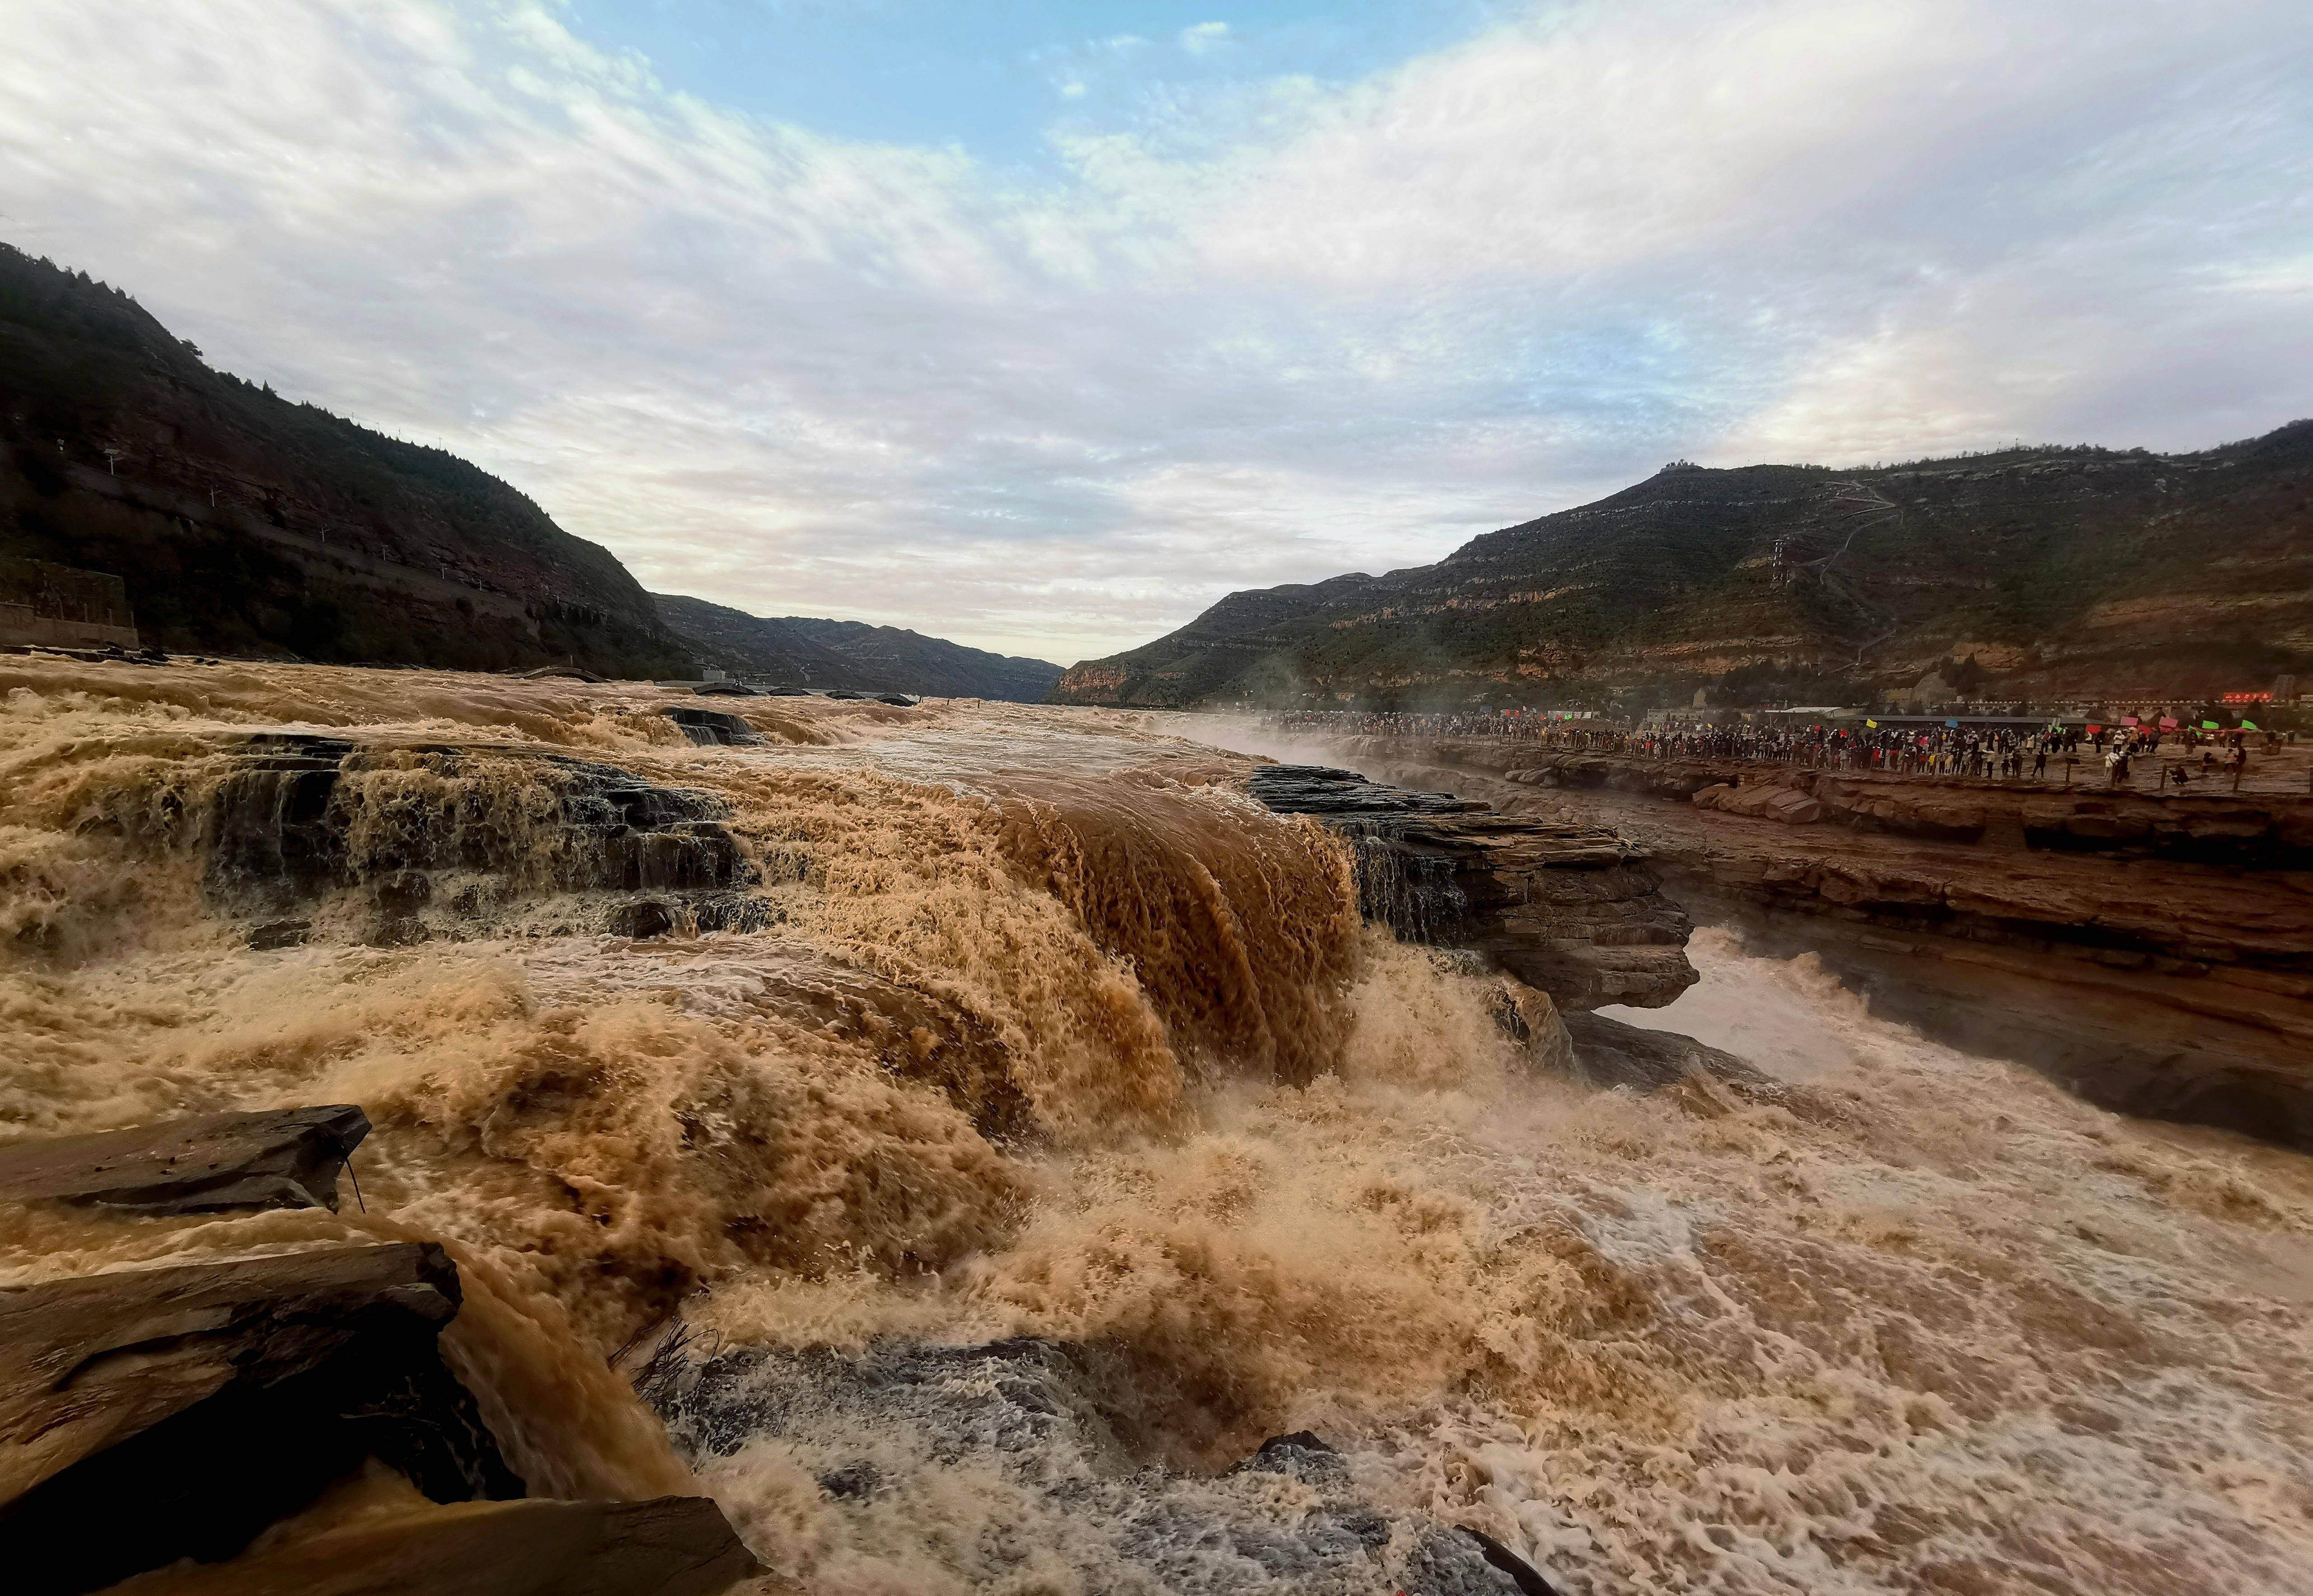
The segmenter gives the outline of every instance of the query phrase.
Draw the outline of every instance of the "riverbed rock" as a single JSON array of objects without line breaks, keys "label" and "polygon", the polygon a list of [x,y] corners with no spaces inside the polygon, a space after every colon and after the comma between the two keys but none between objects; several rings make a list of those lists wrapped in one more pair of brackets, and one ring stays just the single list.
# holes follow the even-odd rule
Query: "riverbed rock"
[{"label": "riverbed rock", "polygon": [[710,1596],[758,1572],[756,1563],[711,1499],[668,1497],[641,1502],[507,1501],[465,1504],[361,1520],[213,1565],[184,1565],[145,1574],[114,1588],[112,1596]]},{"label": "riverbed rock", "polygon": [[1696,1078],[1720,1081],[1755,1098],[1781,1096],[1780,1085],[1742,1058],[1684,1034],[1640,1027],[1601,1014],[1583,1013],[1566,1015],[1564,1023],[1572,1043],[1576,1074],[1588,1084],[1604,1088],[1625,1088],[1647,1094]]},{"label": "riverbed rock", "polygon": [[[1156,1457],[1156,1407],[1189,1396],[1139,1379],[1113,1348],[1020,1337],[975,1346],[938,1346],[882,1338],[857,1351],[737,1348],[692,1361],[678,1354],[643,1385],[681,1448],[700,1461],[768,1443],[817,1479],[827,1509],[856,1519],[866,1547],[896,1494],[921,1501],[995,1497],[1023,1516],[974,1551],[980,1582],[990,1587],[1173,1592],[1173,1596],[1353,1596],[1400,1589],[1429,1596],[1520,1596],[1520,1587],[1466,1535],[1398,1502],[1366,1499],[1350,1460],[1306,1432],[1274,1437],[1232,1469],[1183,1470]],[[1218,1399],[1204,1417],[1218,1425],[1242,1422],[1231,1399]],[[1167,1430],[1188,1417],[1176,1407],[1165,1407]],[[909,1574],[873,1568],[902,1589]]]},{"label": "riverbed rock", "polygon": [[436,1502],[519,1496],[523,1491],[437,1346],[462,1299],[455,1267],[438,1245],[407,1243],[334,1246],[164,1267],[125,1269],[0,1289],[0,1565],[21,1596],[69,1596],[189,1556],[208,1561],[233,1556],[264,1527],[304,1507],[331,1484],[374,1458]]},{"label": "riverbed rock", "polygon": [[1368,918],[1386,924],[1404,942],[1479,950],[1522,982],[1548,994],[1561,1009],[1585,1010],[1612,1004],[1653,1008],[1671,1002],[1697,978],[1684,951],[1692,924],[1663,894],[1643,851],[1610,829],[1547,822],[1502,814],[1486,803],[1368,783],[1352,772],[1314,767],[1271,766],[1256,769],[1247,780],[1251,794],[1276,812],[1309,815],[1346,838],[1355,852],[1362,907]]},{"label": "riverbed rock", "polygon": [[[682,729],[691,742],[704,746],[738,746],[761,744],[765,740],[752,725],[737,715],[690,706],[674,706],[664,708],[662,713]],[[736,692],[752,697],[751,689],[738,688]]]},{"label": "riverbed rock", "polygon": [[221,1113],[92,1135],[25,1142],[0,1149],[0,1201],[51,1200],[155,1214],[194,1214],[258,1208],[339,1207],[338,1178],[347,1160],[372,1127],[360,1107],[342,1104],[303,1109]]},{"label": "riverbed rock", "polygon": [[[204,888],[214,909],[246,919],[253,949],[296,945],[325,920],[313,911],[332,893],[358,892],[367,902],[363,939],[385,946],[471,934],[558,897],[555,916],[524,922],[528,934],[615,931],[620,903],[645,893],[677,908],[671,921],[699,931],[753,928],[770,921],[770,910],[752,890],[761,881],[727,827],[727,805],[709,793],[650,783],[616,767],[527,747],[357,740],[286,731],[222,739],[189,804],[156,806],[138,840],[204,855]],[[680,706],[682,713],[745,724],[719,712]],[[344,934],[346,918],[326,921]]]}]

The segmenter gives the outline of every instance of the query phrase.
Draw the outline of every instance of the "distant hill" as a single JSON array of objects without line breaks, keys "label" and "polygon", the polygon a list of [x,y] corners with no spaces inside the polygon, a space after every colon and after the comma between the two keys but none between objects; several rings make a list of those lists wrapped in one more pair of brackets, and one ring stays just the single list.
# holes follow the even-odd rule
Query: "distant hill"
[{"label": "distant hill", "polygon": [[1064,673],[1062,666],[1040,660],[996,654],[895,627],[850,621],[802,618],[762,618],[683,595],[652,595],[667,628],[688,641],[699,656],[737,674],[765,677],[794,685],[1030,702],[1040,702]]},{"label": "distant hill", "polygon": [[166,649],[488,669],[571,661],[609,676],[665,676],[688,670],[687,651],[666,635],[646,594],[609,550],[565,532],[524,495],[451,453],[397,441],[214,370],[125,294],[0,244],[0,553],[119,575],[144,638]]},{"label": "distant hill", "polygon": [[1228,702],[1406,706],[1686,700],[1697,688],[1750,697],[1857,699],[1966,662],[2015,694],[2202,694],[2268,686],[2278,672],[2313,673],[2313,422],[2297,422],[2259,439],[2178,456],[2089,448],[2037,448],[1857,470],[1775,465],[1716,470],[1679,463],[1607,499],[1476,538],[1437,565],[1231,594],[1183,627],[1139,649],[1072,667],[1051,694],[1057,703],[1157,706]]}]

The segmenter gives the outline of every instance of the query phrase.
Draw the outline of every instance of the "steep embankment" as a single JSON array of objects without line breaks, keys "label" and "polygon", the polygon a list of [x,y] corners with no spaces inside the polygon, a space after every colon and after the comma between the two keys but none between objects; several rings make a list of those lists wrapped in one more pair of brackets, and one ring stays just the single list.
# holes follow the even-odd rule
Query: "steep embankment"
[{"label": "steep embankment", "polygon": [[[1269,750],[1334,759],[1383,778],[1438,786],[1522,816],[1613,827],[1641,846],[1674,895],[1701,917],[1741,923],[1763,948],[1813,951],[1887,1016],[1953,1045],[2038,1065],[2094,1101],[2129,1112],[2221,1126],[2299,1146],[2313,1146],[2313,903],[2306,865],[2313,860],[2313,800],[2279,793],[2184,798],[2032,785],[1915,781],[1733,761],[1671,761],[1548,750],[1516,740],[1361,738]],[[1237,745],[1264,747],[1255,732]]]},{"label": "steep embankment", "polygon": [[608,550],[567,533],[522,493],[452,454],[396,441],[214,370],[127,295],[0,245],[0,551],[121,575],[144,636],[167,649],[493,668],[573,660],[610,675],[666,674],[684,668],[685,650],[664,633],[646,593]]},{"label": "steep embankment", "polygon": [[1667,701],[1708,684],[1771,678],[1803,691],[1837,681],[1851,691],[1910,685],[1932,667],[1971,657],[2016,692],[2208,692],[2257,686],[2313,660],[2313,422],[2296,422],[2263,438],[2192,454],[2045,448],[1851,471],[1794,465],[1711,469],[1679,463],[1605,500],[1477,538],[1435,566],[1233,594],[1178,631],[1133,652],[1075,666],[1053,693],[1055,702],[1157,706],[1295,700],[1311,688],[1349,701],[1385,705],[1595,700],[1620,687]]},{"label": "steep embankment", "polygon": [[1041,701],[1063,674],[1061,666],[1040,660],[998,654],[901,628],[852,621],[796,617],[763,618],[683,595],[654,594],[659,615],[702,657],[734,672],[770,676],[792,684],[1029,703]]}]

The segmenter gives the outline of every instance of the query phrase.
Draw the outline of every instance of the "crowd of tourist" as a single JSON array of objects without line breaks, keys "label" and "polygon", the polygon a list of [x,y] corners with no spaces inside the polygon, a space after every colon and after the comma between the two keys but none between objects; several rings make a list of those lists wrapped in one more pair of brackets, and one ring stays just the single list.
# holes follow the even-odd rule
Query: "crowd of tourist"
[{"label": "crowd of tourist", "polygon": [[2236,786],[2247,767],[2252,741],[2270,749],[2278,737],[2250,728],[2222,731],[2180,724],[2050,724],[2045,727],[1947,724],[1816,723],[1679,722],[1628,727],[1600,720],[1527,710],[1427,713],[1317,710],[1287,712],[1268,717],[1279,731],[1305,736],[1517,737],[1552,749],[1662,759],[1700,759],[1771,762],[1830,769],[2004,781],[2099,781],[2110,786],[2133,786],[2145,778],[2185,790],[2202,780],[2226,779]]}]

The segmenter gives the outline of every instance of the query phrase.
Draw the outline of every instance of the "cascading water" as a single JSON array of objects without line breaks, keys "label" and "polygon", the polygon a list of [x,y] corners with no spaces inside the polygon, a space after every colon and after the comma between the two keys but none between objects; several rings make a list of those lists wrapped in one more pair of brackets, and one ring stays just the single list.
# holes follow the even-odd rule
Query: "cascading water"
[{"label": "cascading water", "polygon": [[[495,1424],[550,1414],[508,1454],[565,1493],[648,1494],[703,1481],[778,1576],[813,1592],[1499,1591],[1457,1523],[1536,1560],[1565,1591],[2291,1592],[2313,1554],[2313,1176],[2300,1154],[2104,1114],[2037,1079],[1877,1021],[1809,960],[1762,959],[1719,931],[1696,936],[1702,982],[1673,1009],[1623,1016],[1692,1031],[1779,1077],[1781,1095],[1597,1092],[1534,1069],[1497,1022],[1498,991],[1465,963],[1359,925],[1360,899],[1418,938],[1455,909],[1436,881],[1393,885],[1329,832],[1246,800],[1248,767],[1135,716],[991,706],[732,700],[763,744],[692,743],[647,688],[286,666],[150,669],[0,661],[0,1124],[10,1136],[92,1129],[223,1105],[359,1101],[377,1124],[358,1171],[369,1209],[104,1227],[28,1211],[0,1215],[0,1282],[373,1233],[444,1238],[471,1284],[460,1348]],[[294,916],[303,940],[252,948],[252,933]],[[1335,1451],[1258,1445],[1306,1429]]]}]

